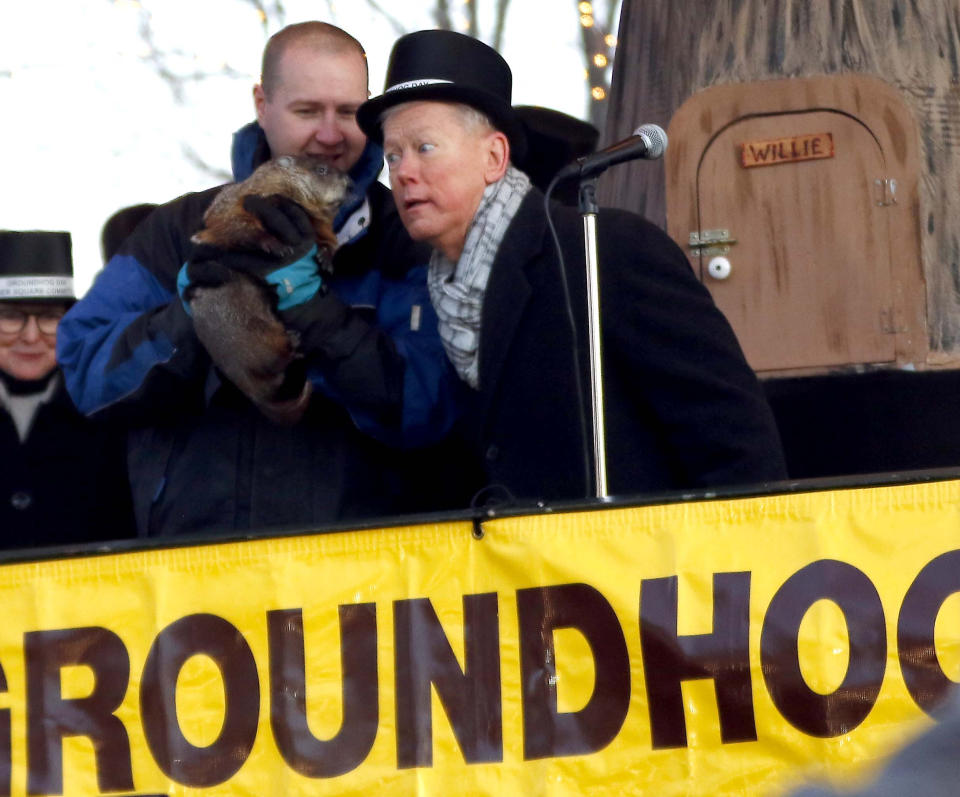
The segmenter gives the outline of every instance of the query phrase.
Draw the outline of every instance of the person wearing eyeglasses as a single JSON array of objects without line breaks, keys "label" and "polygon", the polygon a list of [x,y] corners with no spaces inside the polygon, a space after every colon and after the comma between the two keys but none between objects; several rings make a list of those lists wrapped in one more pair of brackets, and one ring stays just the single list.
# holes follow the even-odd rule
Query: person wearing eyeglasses
[{"label": "person wearing eyeglasses", "polygon": [[0,306],[0,366],[9,381],[19,380],[31,383],[39,380],[45,385],[56,364],[54,350],[57,326],[65,310],[60,305],[37,302],[18,307],[9,305]]},{"label": "person wearing eyeglasses", "polygon": [[122,437],[119,432],[89,421],[75,409],[63,385],[55,354],[58,325],[66,310],[75,302],[70,235],[65,232],[27,231],[0,231],[0,453],[0,548],[29,547],[99,541],[133,536],[133,524]]}]

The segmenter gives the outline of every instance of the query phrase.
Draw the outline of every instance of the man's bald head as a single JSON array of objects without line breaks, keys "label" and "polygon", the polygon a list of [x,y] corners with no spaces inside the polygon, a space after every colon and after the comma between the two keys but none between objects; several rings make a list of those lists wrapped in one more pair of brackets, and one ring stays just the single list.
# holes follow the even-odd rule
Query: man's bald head
[{"label": "man's bald head", "polygon": [[[263,52],[261,72],[261,85],[266,96],[272,95],[280,81],[280,64],[283,56],[292,45],[303,45],[332,54],[347,52],[354,52],[360,54],[366,70],[366,53],[359,41],[341,28],[321,21],[308,21],[287,26],[270,37]],[[364,81],[368,84],[368,77],[365,73]]]}]

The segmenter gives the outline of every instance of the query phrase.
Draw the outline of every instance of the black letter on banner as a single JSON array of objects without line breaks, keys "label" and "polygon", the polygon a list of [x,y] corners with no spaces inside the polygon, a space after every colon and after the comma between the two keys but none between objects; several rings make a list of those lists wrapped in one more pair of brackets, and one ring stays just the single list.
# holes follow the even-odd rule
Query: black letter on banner
[{"label": "black letter on banner", "polygon": [[721,742],[727,743],[757,740],[751,684],[749,645],[750,572],[714,573],[713,582],[713,633],[678,636],[678,578],[674,577],[642,580],[640,607],[640,633],[651,728],[653,749],[687,747],[687,738],[681,685],[682,681],[709,678],[713,680],[718,709]]},{"label": "black letter on banner", "polygon": [[[615,613],[603,595],[592,586],[579,583],[517,590],[517,601],[520,644],[524,727],[524,758],[528,760],[568,755],[588,754],[601,750],[616,737],[626,717],[630,699],[630,664],[623,632]],[[557,707],[556,658],[553,631],[561,628],[574,628],[584,636],[591,648],[595,672],[593,692],[587,704],[577,712],[559,712]]]},{"label": "black letter on banner", "polygon": [[921,709],[930,713],[954,684],[942,671],[937,657],[934,638],[935,624],[940,608],[949,596],[960,591],[960,551],[955,550],[938,556],[920,571],[905,595],[898,620],[898,651],[905,684],[911,696]]},{"label": "black letter on banner", "polygon": [[[11,726],[10,709],[1,709],[0,714],[0,797],[8,797],[11,793],[11,770],[12,766],[11,753]],[[8,693],[8,688],[6,677],[2,667],[0,667],[0,693]]]},{"label": "black letter on banner", "polygon": [[433,761],[432,740],[431,685],[435,688],[467,763],[502,762],[502,721],[498,611],[496,592],[463,596],[465,668],[462,672],[429,598],[394,601],[397,759],[399,768],[431,766]]},{"label": "black letter on banner", "polygon": [[[157,764],[168,777],[184,785],[201,788],[216,785],[229,779],[245,762],[254,744],[258,724],[260,696],[258,674],[252,652],[239,630],[223,618],[210,614],[193,614],[175,621],[158,634],[148,654],[141,683],[140,701],[143,726],[147,743]],[[221,673],[224,689],[225,715],[220,735],[210,746],[201,748],[190,743],[182,733],[176,711],[176,687],[179,674],[185,663],[194,655],[206,655],[215,662]]]},{"label": "black letter on banner", "polygon": [[319,740],[310,731],[306,715],[307,693],[303,617],[300,609],[268,611],[271,690],[271,725],[280,753],[289,766],[303,776],[315,778],[333,777],[351,771],[365,759],[374,743],[379,720],[376,609],[375,603],[339,606],[340,640],[342,679],[342,725],[337,734],[328,741]]},{"label": "black letter on banner", "polygon": [[[27,632],[24,636],[27,702],[28,794],[61,794],[63,789],[62,740],[68,736],[86,736],[91,739],[95,754],[99,791],[130,791],[134,787],[128,734],[121,720],[114,715],[123,700],[129,682],[129,655],[120,637],[110,630],[99,627]],[[94,689],[88,697],[63,700],[61,693],[61,669],[67,666],[87,666],[93,671]]]},{"label": "black letter on banner", "polygon": [[[810,735],[825,738],[840,736],[856,728],[870,712],[880,691],[886,664],[886,631],[882,603],[875,587],[864,573],[851,565],[836,560],[820,560],[803,568],[788,579],[775,595],[767,611],[761,634],[761,664],[768,691],[781,714],[796,728]],[[849,664],[844,680],[833,694],[824,695],[811,690],[804,680],[800,669],[797,637],[800,624],[811,605],[822,599],[831,600],[839,606],[845,617],[849,640]]]}]

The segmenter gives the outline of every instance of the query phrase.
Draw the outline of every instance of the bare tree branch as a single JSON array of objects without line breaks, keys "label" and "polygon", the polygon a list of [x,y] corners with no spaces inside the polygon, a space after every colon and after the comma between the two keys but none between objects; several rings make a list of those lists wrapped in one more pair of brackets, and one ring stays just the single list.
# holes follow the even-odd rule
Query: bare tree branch
[{"label": "bare tree branch", "polygon": [[604,25],[605,31],[608,33],[612,31],[618,26],[619,20],[619,12],[621,5],[621,3],[614,0],[608,0]]},{"label": "bare tree branch", "polygon": [[181,142],[180,149],[184,159],[199,171],[208,175],[215,179],[218,183],[229,182],[233,180],[232,174],[225,170],[213,166],[200,156],[188,143]]},{"label": "bare tree branch", "polygon": [[400,36],[407,32],[406,28],[397,18],[386,11],[374,0],[366,0],[367,4],[371,9],[380,14],[385,18],[393,29],[397,36]]},{"label": "bare tree branch", "polygon": [[172,59],[180,58],[190,61],[196,55],[176,48],[167,50],[162,49],[157,45],[154,34],[151,12],[141,6],[139,31],[141,39],[146,47],[146,54],[140,58],[152,65],[159,77],[167,83],[177,104],[184,104],[184,91],[188,84],[201,82],[208,79],[220,77],[248,79],[251,75],[226,64],[215,70],[194,69],[187,71],[175,69],[170,63]]},{"label": "bare tree branch", "polygon": [[275,18],[278,27],[283,27],[286,17],[286,13],[281,0],[276,0],[269,6],[261,0],[242,0],[247,4],[253,7],[259,14],[264,32],[269,32],[271,17]]},{"label": "bare tree branch", "polygon": [[449,30],[453,29],[450,18],[448,4],[447,0],[437,0],[433,15],[436,24],[438,28]]},{"label": "bare tree branch", "polygon": [[492,44],[493,48],[499,51],[503,42],[503,34],[510,0],[497,0],[495,22]]},{"label": "bare tree branch", "polygon": [[467,34],[478,39],[480,35],[479,32],[477,7],[479,0],[467,0],[466,4],[467,12]]},{"label": "bare tree branch", "polygon": [[[593,15],[593,24],[588,26],[581,23],[581,42],[588,77],[587,81],[588,103],[590,122],[602,132],[607,109],[607,97],[609,93],[609,58],[610,48],[605,41],[607,33]],[[579,0],[574,0],[577,6],[578,17],[582,17],[579,7]],[[600,94],[599,98],[594,92]]]}]

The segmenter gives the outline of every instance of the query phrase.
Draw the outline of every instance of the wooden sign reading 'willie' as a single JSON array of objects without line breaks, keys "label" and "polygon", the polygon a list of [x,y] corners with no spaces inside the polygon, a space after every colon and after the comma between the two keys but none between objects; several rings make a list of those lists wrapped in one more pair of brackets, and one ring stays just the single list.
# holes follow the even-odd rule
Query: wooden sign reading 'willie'
[{"label": "wooden sign reading 'willie'", "polygon": [[741,145],[741,163],[744,168],[775,165],[787,163],[834,157],[834,146],[832,134],[828,132],[811,134],[767,140],[746,142]]}]

